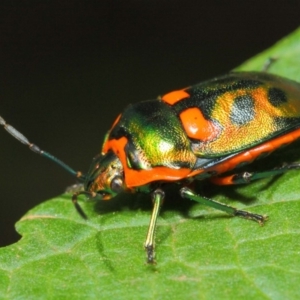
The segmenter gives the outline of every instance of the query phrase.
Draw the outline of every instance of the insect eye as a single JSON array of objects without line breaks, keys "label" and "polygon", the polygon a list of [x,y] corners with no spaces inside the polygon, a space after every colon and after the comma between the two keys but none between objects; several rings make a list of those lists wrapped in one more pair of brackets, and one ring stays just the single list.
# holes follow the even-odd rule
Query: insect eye
[{"label": "insect eye", "polygon": [[119,193],[123,191],[123,179],[119,176],[117,176],[113,178],[111,182],[111,188],[113,192]]}]

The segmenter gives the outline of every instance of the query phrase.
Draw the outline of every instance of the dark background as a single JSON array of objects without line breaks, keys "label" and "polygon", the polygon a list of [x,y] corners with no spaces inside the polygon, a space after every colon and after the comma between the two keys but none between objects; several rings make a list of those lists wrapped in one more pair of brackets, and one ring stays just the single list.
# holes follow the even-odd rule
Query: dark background
[{"label": "dark background", "polygon": [[[127,104],[155,97],[160,94],[195,83],[226,72],[268,47],[300,25],[300,1],[189,1],[137,0],[115,1],[111,0],[89,1],[1,1],[0,8],[0,115],[21,131],[33,142],[62,159],[77,170],[87,171],[92,158],[100,149],[103,137],[115,118]],[[26,211],[38,203],[62,193],[66,186],[76,182],[71,176],[49,161],[34,154],[1,130],[0,135],[1,200],[0,205],[0,245],[6,245],[18,239],[13,225]]]}]

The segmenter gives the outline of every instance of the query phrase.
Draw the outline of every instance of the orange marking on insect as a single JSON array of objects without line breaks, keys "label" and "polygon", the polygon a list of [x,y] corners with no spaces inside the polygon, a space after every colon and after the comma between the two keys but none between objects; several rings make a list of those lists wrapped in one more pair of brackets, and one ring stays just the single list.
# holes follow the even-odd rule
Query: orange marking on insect
[{"label": "orange marking on insect", "polygon": [[121,117],[121,115],[120,113],[114,122],[111,128],[112,130],[115,126],[119,121]]},{"label": "orange marking on insect", "polygon": [[213,122],[209,120],[205,119],[200,109],[193,107],[195,108],[190,108],[184,111],[180,114],[180,118],[182,122],[183,126],[188,137],[199,140],[204,141],[213,141],[219,136],[220,132],[220,127]]},{"label": "orange marking on insect", "polygon": [[182,90],[173,91],[169,93],[168,93],[161,97],[162,100],[167,103],[171,105],[172,105],[178,102],[183,99],[188,98],[191,96],[184,90],[186,89],[182,89]]}]

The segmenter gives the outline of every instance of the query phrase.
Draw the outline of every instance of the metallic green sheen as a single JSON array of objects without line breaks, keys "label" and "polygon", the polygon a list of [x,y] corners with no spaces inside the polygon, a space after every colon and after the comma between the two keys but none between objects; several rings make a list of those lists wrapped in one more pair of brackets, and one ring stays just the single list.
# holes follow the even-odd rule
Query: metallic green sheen
[{"label": "metallic green sheen", "polygon": [[122,115],[118,123],[109,134],[109,139],[117,139],[125,135],[128,140],[125,150],[128,160],[128,166],[134,169],[151,169],[152,167],[161,166],[172,168],[192,167],[194,165],[196,158],[192,152],[190,146],[190,141],[186,135],[178,118],[172,107],[160,100],[155,99],[142,102],[129,106]]}]

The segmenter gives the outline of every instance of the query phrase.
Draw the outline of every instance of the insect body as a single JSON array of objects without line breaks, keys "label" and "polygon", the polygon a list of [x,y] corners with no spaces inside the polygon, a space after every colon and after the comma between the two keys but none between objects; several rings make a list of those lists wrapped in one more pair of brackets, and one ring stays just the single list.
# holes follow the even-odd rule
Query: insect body
[{"label": "insect body", "polygon": [[151,193],[154,206],[145,244],[148,263],[154,263],[154,233],[159,210],[164,199],[164,188],[168,183],[175,182],[181,185],[180,192],[181,196],[215,208],[236,216],[254,220],[262,224],[266,220],[265,216],[239,210],[196,194],[189,186],[193,180],[203,180],[208,178],[216,184],[234,184],[247,183],[253,180],[283,173],[288,170],[299,168],[300,164],[295,163],[269,171],[257,173],[243,173],[220,177],[224,173],[254,160],[263,155],[268,154],[283,145],[289,144],[300,137],[300,83],[266,73],[252,72],[239,72],[226,75],[180,90],[169,93],[158,99],[146,101],[131,105],[119,116],[106,136],[101,153],[95,157],[88,173],[84,175],[75,171],[50,154],[39,149],[0,117],[0,123],[14,136],[35,151],[59,164],[84,182],[84,191],[75,193],[72,198],[78,212],[85,218],[84,213],[77,202],[78,194],[85,194],[95,198],[107,200],[122,192],[144,192]]}]

